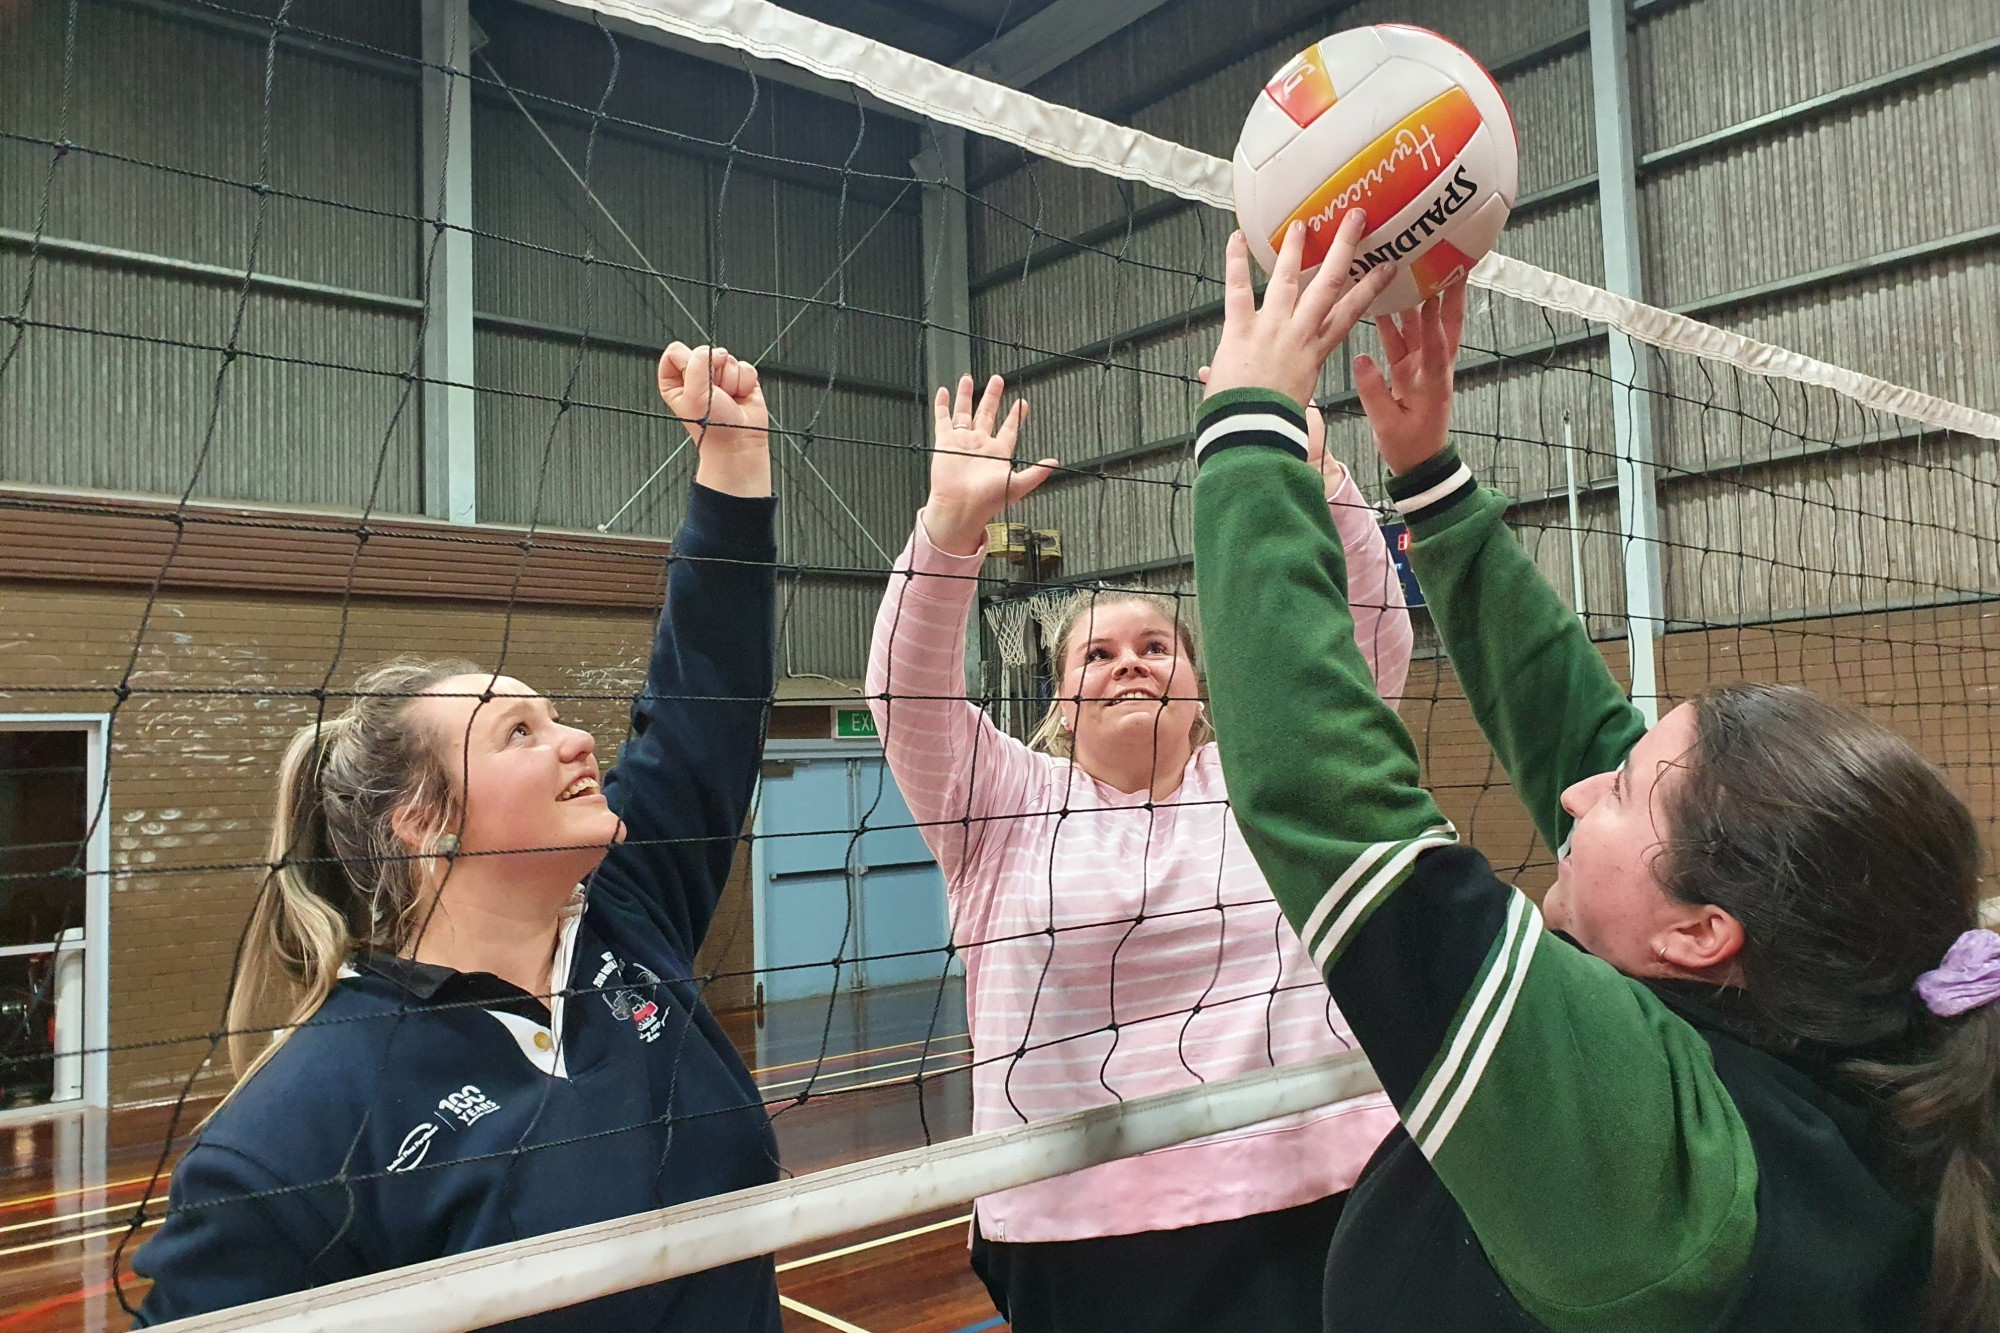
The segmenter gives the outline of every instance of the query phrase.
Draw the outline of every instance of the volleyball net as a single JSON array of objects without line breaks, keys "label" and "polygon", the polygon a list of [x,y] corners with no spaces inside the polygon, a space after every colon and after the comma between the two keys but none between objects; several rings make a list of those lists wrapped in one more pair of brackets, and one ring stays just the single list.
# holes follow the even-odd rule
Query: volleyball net
[{"label": "volleyball net", "polygon": [[[610,751],[643,679],[674,528],[688,501],[696,452],[655,394],[653,364],[668,341],[721,344],[761,367],[779,500],[779,688],[768,709],[763,785],[724,905],[690,977],[750,1064],[789,1170],[776,1184],[376,1275],[190,1322],[186,1327],[472,1328],[898,1220],[1127,1155],[1329,1105],[1373,1086],[1357,1053],[1213,1071],[1195,1017],[1222,1004],[1275,1006],[1276,974],[1223,982],[1219,944],[1184,997],[1160,1006],[1123,963],[1035,1012],[1003,1043],[974,1042],[964,992],[967,967],[1067,934],[1134,937],[1148,911],[954,928],[918,819],[867,737],[862,686],[876,607],[927,490],[931,388],[969,369],[1034,403],[1023,457],[1058,456],[1055,476],[1005,515],[977,585],[966,673],[971,698],[1010,737],[1026,739],[1054,700],[1058,617],[1078,591],[1160,593],[1192,624],[1192,412],[1219,332],[1229,144],[1265,75],[1314,33],[1279,38],[1098,117],[752,0],[378,9],[68,0],[7,20],[0,248],[0,528],[8,540],[0,745],[17,792],[75,769],[75,828],[7,846],[0,870],[25,934],[74,946],[0,956],[16,1036],[0,1061],[21,1099],[156,1103],[165,1127],[145,1172],[0,1251],[89,1245],[124,1256],[165,1217],[167,1170],[230,1080],[226,1010],[245,919],[266,878],[272,775],[289,735],[346,707],[357,674],[388,656],[462,657],[536,687]],[[1536,59],[1495,63],[1524,133],[1523,194],[1500,248],[1475,270],[1452,436],[1478,478],[1516,497],[1507,521],[1645,707],[1659,709],[1733,678],[1791,681],[1861,704],[1945,768],[1993,843],[2000,825],[1998,419],[1952,399],[1978,384],[1956,351],[1892,336],[1966,253],[1948,250],[1822,298],[1802,280],[1780,290],[1726,247],[1681,247],[1647,279],[1658,307],[1603,290],[1592,150],[1537,133],[1535,112],[1578,55],[1551,40]],[[1399,704],[1441,804],[1467,840],[1534,893],[1553,867],[1477,730],[1408,578],[1416,646]],[[1386,493],[1347,365],[1380,344],[1365,326],[1328,367],[1317,398],[1329,445],[1374,502]],[[1060,1113],[970,1105],[976,1081],[1056,1050],[1094,1073]],[[160,134],[142,95],[176,61],[217,74],[186,135]],[[1163,1035],[1181,1086],[1136,1091],[1117,1066],[1141,1025]],[[824,1127],[847,1116],[877,1127],[828,1150]],[[365,1191],[388,1167],[360,1164],[339,1186]],[[141,49],[152,54],[126,94],[110,87]],[[1384,547],[1396,561],[1405,534],[1384,509]],[[1655,206],[1698,207],[1669,180]],[[1196,915],[1245,909],[1220,889]],[[1089,812],[1052,810],[1082,836]]]}]

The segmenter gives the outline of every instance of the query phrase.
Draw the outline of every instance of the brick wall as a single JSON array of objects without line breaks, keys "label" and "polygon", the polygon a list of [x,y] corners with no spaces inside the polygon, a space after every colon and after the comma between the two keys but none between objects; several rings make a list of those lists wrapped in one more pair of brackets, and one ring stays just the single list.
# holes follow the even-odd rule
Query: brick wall
[{"label": "brick wall", "polygon": [[[1958,606],[1817,619],[1765,626],[1681,632],[1666,636],[1662,652],[1662,686],[1669,706],[1714,685],[1743,680],[1796,684],[1857,705],[1907,738],[1929,759],[1943,766],[1980,825],[1988,856],[1989,885],[2000,849],[2000,600]],[[1499,870],[1537,897],[1552,879],[1553,862],[1481,736],[1449,667],[1437,659],[1414,663],[1401,713],[1413,733],[1426,775],[1444,811]],[[1625,644],[1621,641],[1600,645],[1620,682],[1628,681]]]},{"label": "brick wall", "polygon": [[[173,593],[160,599],[142,645],[130,696],[114,723],[110,770],[113,885],[111,917],[112,1091],[119,1102],[170,1095],[208,1050],[206,1041],[171,1043],[218,1026],[232,951],[260,879],[251,869],[198,869],[260,860],[270,831],[275,763],[294,730],[312,719],[312,699],[279,693],[317,688],[342,638],[339,599],[298,596],[266,598],[224,593]],[[0,710],[109,712],[131,649],[145,597],[136,591],[60,585],[0,584]],[[515,609],[503,669],[545,693],[587,696],[563,702],[564,716],[593,731],[607,760],[625,733],[625,702],[642,678],[654,617],[639,611],[567,612],[535,607]],[[505,620],[501,608],[361,599],[350,604],[335,686],[346,686],[360,670],[397,654],[467,658],[487,666],[500,663]]]}]

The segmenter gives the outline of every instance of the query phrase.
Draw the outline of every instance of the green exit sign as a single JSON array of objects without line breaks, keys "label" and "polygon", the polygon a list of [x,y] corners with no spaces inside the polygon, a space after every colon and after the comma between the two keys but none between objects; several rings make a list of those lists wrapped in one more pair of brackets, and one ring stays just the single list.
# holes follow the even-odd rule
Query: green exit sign
[{"label": "green exit sign", "polygon": [[834,707],[834,739],[878,739],[878,734],[872,713],[866,708]]}]

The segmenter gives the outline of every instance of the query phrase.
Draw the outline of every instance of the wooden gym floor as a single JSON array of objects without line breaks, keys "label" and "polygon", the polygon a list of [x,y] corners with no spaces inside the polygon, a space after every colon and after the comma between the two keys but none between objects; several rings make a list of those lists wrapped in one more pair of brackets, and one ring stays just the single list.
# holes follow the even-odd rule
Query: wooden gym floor
[{"label": "wooden gym floor", "polygon": [[[761,1029],[750,1014],[724,1016],[769,1100],[786,1169],[801,1174],[922,1144],[955,1137],[969,1130],[969,1086],[963,1006],[955,984],[943,998],[929,985],[768,1007]],[[0,1130],[0,1333],[97,1333],[130,1325],[112,1290],[113,1263],[126,1220],[161,1156],[169,1108],[157,1107],[73,1116]],[[968,1209],[961,1207],[778,1254],[786,1333],[1006,1333],[966,1259]],[[120,1268],[126,1297],[136,1305],[146,1287],[130,1274],[129,1259],[143,1234],[129,1245]],[[909,1076],[925,1069],[922,1115]],[[207,1102],[183,1112],[183,1124],[199,1121]],[[185,1134],[169,1151],[169,1161],[185,1147]]]}]

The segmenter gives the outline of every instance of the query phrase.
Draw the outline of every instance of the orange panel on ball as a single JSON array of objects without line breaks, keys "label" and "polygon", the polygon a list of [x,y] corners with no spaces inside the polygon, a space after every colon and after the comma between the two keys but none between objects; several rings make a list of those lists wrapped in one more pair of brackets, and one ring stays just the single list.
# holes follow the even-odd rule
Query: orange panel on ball
[{"label": "orange panel on ball", "polygon": [[1440,239],[1410,261],[1410,266],[1421,300],[1428,300],[1455,280],[1470,274],[1475,262],[1463,252],[1448,241]]},{"label": "orange panel on ball", "polygon": [[1315,44],[1292,58],[1266,86],[1265,92],[1300,127],[1308,126],[1337,100],[1331,77],[1320,58],[1319,47]]},{"label": "orange panel on ball", "polygon": [[1460,87],[1451,87],[1377,138],[1318,188],[1271,234],[1272,249],[1280,248],[1287,229],[1295,222],[1305,222],[1308,230],[1302,264],[1307,268],[1322,262],[1342,216],[1352,208],[1363,208],[1373,226],[1387,222],[1433,184],[1445,167],[1461,153],[1483,121],[1469,95]]}]

